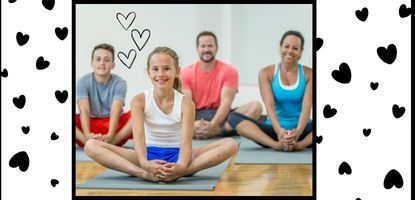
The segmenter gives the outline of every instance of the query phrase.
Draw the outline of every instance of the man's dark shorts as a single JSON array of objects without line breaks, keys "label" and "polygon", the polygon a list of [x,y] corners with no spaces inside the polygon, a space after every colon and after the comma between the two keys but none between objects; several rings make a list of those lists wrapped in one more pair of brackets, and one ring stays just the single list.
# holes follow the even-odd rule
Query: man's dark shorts
[{"label": "man's dark shorts", "polygon": [[[211,121],[215,115],[217,111],[217,109],[199,109],[201,110],[196,110],[196,119],[194,120],[199,120],[203,119],[207,121]],[[231,136],[238,135],[236,131],[237,130],[225,131],[225,130],[218,136]],[[228,117],[231,112],[235,112],[233,111],[237,108],[233,109],[228,113],[228,115],[222,124],[220,124],[220,126],[223,130],[225,124],[228,120]]]}]

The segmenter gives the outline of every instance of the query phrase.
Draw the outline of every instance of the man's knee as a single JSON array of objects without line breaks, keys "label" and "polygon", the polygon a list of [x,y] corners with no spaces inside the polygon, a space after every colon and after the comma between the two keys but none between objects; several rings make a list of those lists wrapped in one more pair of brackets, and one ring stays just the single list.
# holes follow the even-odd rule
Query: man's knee
[{"label": "man's knee", "polygon": [[227,122],[232,129],[236,129],[236,127],[243,119],[240,113],[236,112],[231,112],[228,114],[227,121]]},{"label": "man's knee", "polygon": [[261,115],[263,111],[262,103],[258,101],[253,101],[248,105],[250,105],[249,108],[251,108],[252,117],[256,119],[258,119]]}]

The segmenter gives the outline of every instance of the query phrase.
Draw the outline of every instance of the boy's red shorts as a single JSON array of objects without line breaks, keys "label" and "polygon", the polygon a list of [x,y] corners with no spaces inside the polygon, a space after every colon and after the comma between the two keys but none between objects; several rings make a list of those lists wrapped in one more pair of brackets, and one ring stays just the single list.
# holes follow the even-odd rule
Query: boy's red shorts
[{"label": "boy's red shorts", "polygon": [[[108,133],[109,127],[110,118],[109,117],[107,118],[90,118],[90,129],[91,133],[100,133],[104,135]],[[127,111],[129,112],[123,113],[120,117],[119,122],[116,130],[116,134],[123,127],[124,127],[130,118],[131,116],[131,111]],[[76,127],[82,131],[81,121],[80,120],[80,116],[76,114]],[[128,139],[132,139],[132,133],[131,136],[121,141],[117,144],[117,146],[121,146],[125,144],[126,143]],[[81,141],[77,140],[76,139],[76,143],[81,147],[84,147],[84,145]]]}]

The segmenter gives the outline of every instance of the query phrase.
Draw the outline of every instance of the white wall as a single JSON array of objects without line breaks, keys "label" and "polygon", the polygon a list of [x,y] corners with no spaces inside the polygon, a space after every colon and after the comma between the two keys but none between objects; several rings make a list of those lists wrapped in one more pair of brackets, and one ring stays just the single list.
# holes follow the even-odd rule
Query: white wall
[{"label": "white wall", "polygon": [[[219,48],[217,58],[233,65],[238,69],[240,76],[240,92],[237,96],[235,102],[244,102],[260,98],[258,89],[254,95],[241,96],[257,86],[257,75],[260,68],[277,61],[279,40],[284,32],[290,29],[298,30],[302,32],[306,40],[301,62],[311,68],[312,60],[312,49],[311,45],[312,31],[312,5],[233,5],[226,4],[214,5],[158,5],[144,4],[136,5],[110,4],[98,5],[77,4],[75,12],[76,22],[76,79],[92,70],[90,65],[91,57],[91,52],[94,46],[100,43],[109,43],[115,46],[116,67],[112,72],[122,76],[127,81],[128,85],[126,104],[128,110],[131,97],[152,86],[145,72],[147,55],[157,46],[167,46],[175,50],[180,58],[180,65],[184,67],[196,61],[198,57],[195,49],[196,45],[196,35],[202,31],[207,30],[214,32],[218,36]],[[148,28],[151,32],[151,36],[145,47],[139,52],[131,37],[132,29],[143,30]],[[117,57],[118,52],[128,53],[130,49],[135,49],[137,56],[130,69],[123,65]],[[136,17],[130,28],[126,30],[120,25],[116,18],[117,12],[126,15],[131,12],[136,12]],[[245,86],[249,86],[249,90],[245,91]]]}]

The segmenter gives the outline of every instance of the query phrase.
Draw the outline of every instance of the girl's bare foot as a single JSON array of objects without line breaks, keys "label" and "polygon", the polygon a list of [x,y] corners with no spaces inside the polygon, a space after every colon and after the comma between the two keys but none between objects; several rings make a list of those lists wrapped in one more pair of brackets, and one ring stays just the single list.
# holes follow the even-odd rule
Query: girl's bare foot
[{"label": "girl's bare foot", "polygon": [[159,178],[158,178],[155,176],[154,176],[148,172],[146,171],[145,171],[142,177],[144,179],[148,181],[154,182],[158,182],[160,181]]}]

